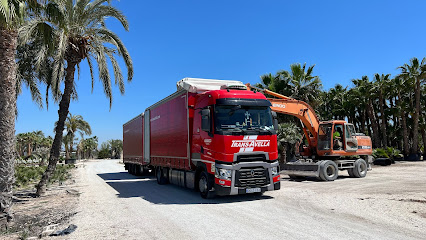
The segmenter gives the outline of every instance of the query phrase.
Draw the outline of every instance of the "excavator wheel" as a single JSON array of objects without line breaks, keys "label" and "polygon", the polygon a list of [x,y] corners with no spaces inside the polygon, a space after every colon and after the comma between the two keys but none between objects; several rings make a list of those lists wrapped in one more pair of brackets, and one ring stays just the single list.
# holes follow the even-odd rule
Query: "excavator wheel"
[{"label": "excavator wheel", "polygon": [[367,169],[368,167],[366,161],[362,159],[357,159],[354,164],[353,173],[356,178],[361,178],[365,177],[367,173]]},{"label": "excavator wheel", "polygon": [[334,181],[338,176],[338,168],[337,164],[333,161],[329,160],[325,160],[320,164],[319,175],[320,179],[324,181]]}]

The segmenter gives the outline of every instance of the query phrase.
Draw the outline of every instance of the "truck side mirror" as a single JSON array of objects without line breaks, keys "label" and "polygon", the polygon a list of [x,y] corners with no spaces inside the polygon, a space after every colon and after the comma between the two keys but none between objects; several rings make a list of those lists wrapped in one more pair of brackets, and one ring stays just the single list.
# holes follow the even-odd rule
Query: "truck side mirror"
[{"label": "truck side mirror", "polygon": [[270,113],[272,113],[273,121],[274,129],[277,130],[278,130],[278,126],[277,113],[273,111]]},{"label": "truck side mirror", "polygon": [[210,109],[203,109],[201,112],[201,128],[203,131],[210,132],[211,130],[210,112]]}]

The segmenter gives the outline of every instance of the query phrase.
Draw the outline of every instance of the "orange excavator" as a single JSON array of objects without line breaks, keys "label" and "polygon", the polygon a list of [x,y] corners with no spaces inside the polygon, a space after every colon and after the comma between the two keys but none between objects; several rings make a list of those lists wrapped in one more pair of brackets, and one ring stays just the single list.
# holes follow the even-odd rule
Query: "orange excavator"
[{"label": "orange excavator", "polygon": [[275,112],[290,115],[296,117],[301,121],[304,134],[308,144],[307,146],[300,146],[296,154],[298,158],[283,165],[283,173],[288,175],[292,178],[296,178],[309,176],[313,176],[324,181],[332,181],[336,179],[339,171],[346,170],[351,177],[361,178],[366,176],[367,170],[371,170],[372,154],[372,145],[371,138],[361,133],[356,133],[354,125],[343,120],[320,121],[312,107],[305,102],[301,101],[264,89],[259,88],[246,84],[247,88],[275,97],[267,99],[272,103],[271,110]]}]

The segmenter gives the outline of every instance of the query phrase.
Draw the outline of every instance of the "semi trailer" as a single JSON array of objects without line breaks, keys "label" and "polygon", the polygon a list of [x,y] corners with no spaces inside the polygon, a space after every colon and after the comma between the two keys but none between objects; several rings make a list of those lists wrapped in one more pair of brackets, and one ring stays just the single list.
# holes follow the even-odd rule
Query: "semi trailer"
[{"label": "semi trailer", "polygon": [[270,110],[271,104],[262,93],[250,91],[241,81],[185,78],[177,82],[177,91],[169,96],[150,106],[142,113],[123,125],[123,160],[126,170],[135,175],[142,175],[150,171],[154,171],[158,184],[165,184],[170,183],[197,190],[203,198],[210,198],[219,195],[232,195],[254,193],[262,194],[264,191],[280,190],[280,180],[277,145],[277,125],[276,114]]}]

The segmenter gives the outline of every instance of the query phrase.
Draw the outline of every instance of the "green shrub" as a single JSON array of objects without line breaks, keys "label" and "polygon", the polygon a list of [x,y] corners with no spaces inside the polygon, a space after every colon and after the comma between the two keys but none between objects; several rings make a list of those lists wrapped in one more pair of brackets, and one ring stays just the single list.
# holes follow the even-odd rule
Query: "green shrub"
[{"label": "green shrub", "polygon": [[399,150],[391,147],[386,147],[388,148],[378,148],[373,150],[373,157],[378,158],[385,158],[396,159],[402,153]]},{"label": "green shrub", "polygon": [[[15,180],[14,187],[19,188],[26,187],[30,185],[34,185],[39,182],[43,174],[46,169],[46,166],[15,166]],[[65,181],[71,177],[70,169],[74,168],[74,165],[57,165],[56,168],[49,181],[50,184],[56,182],[60,183]]]},{"label": "green shrub", "polygon": [[389,158],[389,156],[385,150],[386,149],[381,148],[377,148],[373,150],[373,154],[372,154],[374,158]]}]

